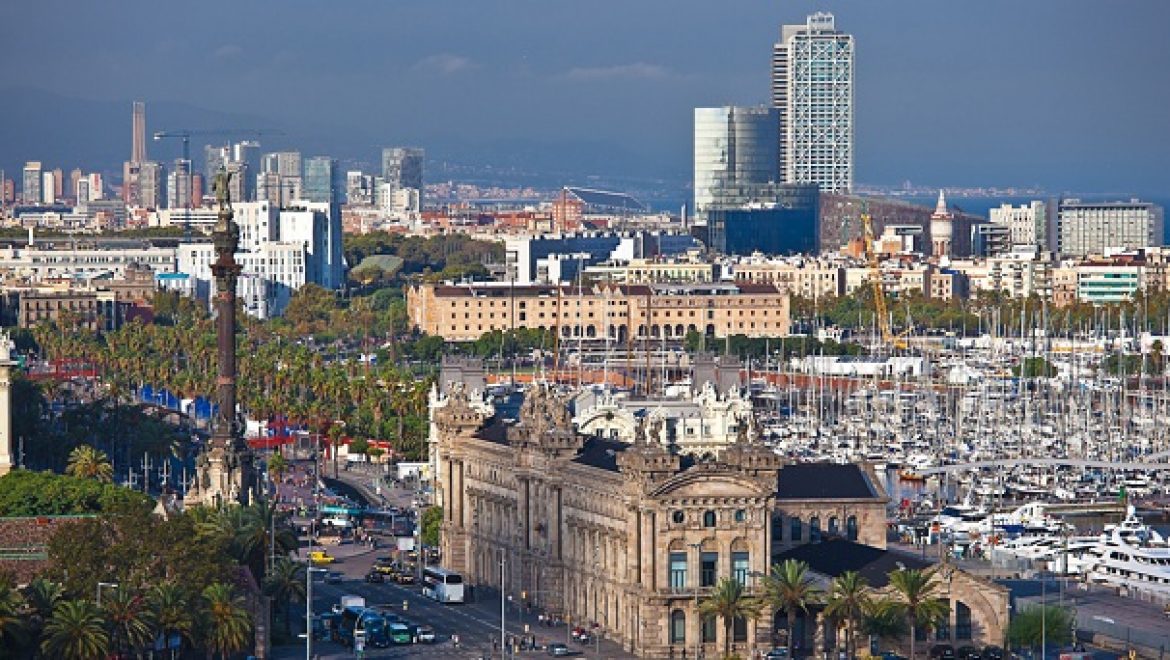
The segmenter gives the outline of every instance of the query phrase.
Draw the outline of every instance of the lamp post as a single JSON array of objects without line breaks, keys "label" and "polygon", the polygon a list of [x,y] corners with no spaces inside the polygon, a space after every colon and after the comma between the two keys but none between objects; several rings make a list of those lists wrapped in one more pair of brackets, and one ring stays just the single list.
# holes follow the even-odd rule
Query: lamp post
[{"label": "lamp post", "polygon": [[313,572],[312,551],[319,495],[318,464],[318,456],[315,450],[311,456],[313,467],[313,514],[310,520],[308,546],[306,552],[306,609],[305,613],[306,631],[306,660],[312,660],[313,615],[312,606],[312,576]]},{"label": "lamp post", "polygon": [[96,601],[97,607],[101,608],[101,599],[102,589],[105,588],[117,589],[120,585],[118,583],[110,582],[103,582],[99,581],[96,586]]}]

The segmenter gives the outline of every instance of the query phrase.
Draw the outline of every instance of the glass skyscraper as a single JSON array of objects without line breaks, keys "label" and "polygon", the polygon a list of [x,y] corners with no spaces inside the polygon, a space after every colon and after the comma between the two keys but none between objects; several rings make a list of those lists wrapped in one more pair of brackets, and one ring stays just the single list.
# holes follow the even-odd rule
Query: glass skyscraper
[{"label": "glass skyscraper", "polygon": [[775,109],[765,106],[743,107],[726,106],[717,108],[695,108],[694,163],[694,211],[700,218],[725,190],[758,184],[775,183],[779,181],[778,142],[778,116]]},{"label": "glass skyscraper", "polygon": [[336,204],[341,204],[342,176],[336,160],[325,156],[310,157],[304,160],[303,195],[304,199],[313,202]]},{"label": "glass skyscraper", "polygon": [[780,129],[780,165],[785,183],[816,183],[824,192],[847,192],[853,188],[854,144],[854,36],[837,31],[833,14],[819,12],[807,17],[805,25],[783,25],[780,41],[774,45],[772,61],[772,102],[779,113]]},{"label": "glass skyscraper", "polygon": [[400,147],[384,148],[382,152],[382,173],[384,183],[396,189],[411,188],[421,191],[423,187],[423,176],[424,150],[420,148]]}]

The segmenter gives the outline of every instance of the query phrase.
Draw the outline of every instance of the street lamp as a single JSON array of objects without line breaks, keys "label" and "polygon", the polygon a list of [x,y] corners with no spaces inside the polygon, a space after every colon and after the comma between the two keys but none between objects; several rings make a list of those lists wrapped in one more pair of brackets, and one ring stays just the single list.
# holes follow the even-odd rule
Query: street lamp
[{"label": "street lamp", "polygon": [[98,581],[96,588],[96,604],[100,609],[101,603],[101,598],[102,588],[107,588],[116,589],[119,587],[119,583],[107,582],[102,582]]}]

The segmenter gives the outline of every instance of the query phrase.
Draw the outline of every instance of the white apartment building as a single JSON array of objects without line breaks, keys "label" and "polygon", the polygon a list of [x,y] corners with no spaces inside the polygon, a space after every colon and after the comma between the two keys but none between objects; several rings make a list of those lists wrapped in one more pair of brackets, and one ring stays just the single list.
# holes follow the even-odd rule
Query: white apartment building
[{"label": "white apartment building", "polygon": [[1056,227],[1056,242],[1055,251],[1062,256],[1085,256],[1093,254],[1102,254],[1110,250],[1138,249],[1163,244],[1163,209],[1151,203],[1134,200],[1127,202],[1083,202],[1077,199],[1064,199],[1059,203]]},{"label": "white apartment building", "polygon": [[[243,266],[237,293],[247,313],[262,319],[282,314],[292,294],[308,282],[332,289],[340,287],[343,282],[340,219],[330,217],[330,204],[294,201],[295,208],[281,210],[274,203],[264,201],[235,204],[233,208],[241,242],[235,259]],[[209,243],[181,244],[178,251],[179,269],[191,277],[191,288],[199,298],[210,301],[214,293],[214,278],[211,271],[215,248]]]},{"label": "white apartment building", "polygon": [[126,267],[131,264],[147,265],[157,274],[175,272],[177,265],[175,249],[150,247],[98,249],[55,249],[36,247],[0,248],[0,274],[33,281],[40,281],[48,278],[94,276],[108,274],[117,279],[123,278]]},{"label": "white apartment building", "polygon": [[1008,227],[1010,244],[1015,245],[1044,246],[1047,242],[1047,205],[1041,201],[1033,201],[1016,207],[1005,203],[999,207],[990,209],[989,215],[991,223]]}]

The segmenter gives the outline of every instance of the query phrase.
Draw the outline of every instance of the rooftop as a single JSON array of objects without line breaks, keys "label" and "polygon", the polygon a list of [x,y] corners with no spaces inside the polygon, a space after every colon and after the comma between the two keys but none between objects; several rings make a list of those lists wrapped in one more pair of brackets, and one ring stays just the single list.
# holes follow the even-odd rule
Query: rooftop
[{"label": "rooftop", "polygon": [[864,545],[841,538],[831,538],[819,543],[811,543],[797,546],[779,555],[777,559],[781,562],[790,559],[805,562],[813,572],[829,577],[836,577],[847,571],[856,571],[867,580],[871,587],[880,588],[888,584],[888,573],[900,569],[920,569],[930,566],[930,563],[910,555]]},{"label": "rooftop", "polygon": [[859,466],[852,464],[816,463],[796,463],[783,466],[778,474],[777,499],[854,499],[880,497],[879,492],[874,488],[866,474]]}]

